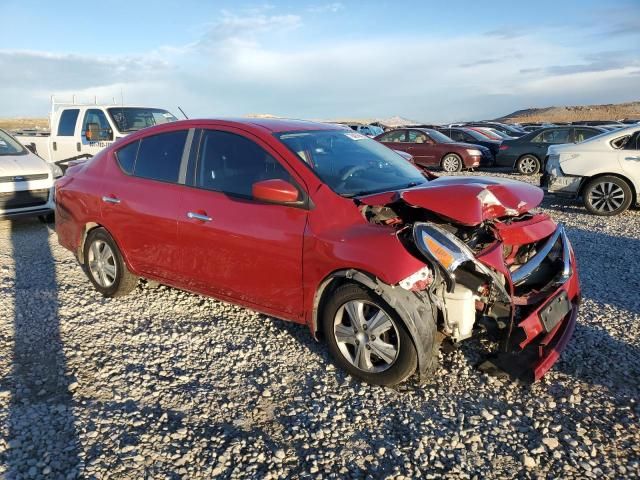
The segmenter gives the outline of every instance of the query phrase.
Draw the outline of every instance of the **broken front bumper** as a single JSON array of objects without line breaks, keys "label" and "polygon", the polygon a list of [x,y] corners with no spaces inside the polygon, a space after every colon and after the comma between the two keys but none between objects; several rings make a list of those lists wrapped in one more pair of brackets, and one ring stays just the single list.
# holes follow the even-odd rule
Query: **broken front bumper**
[{"label": "broken front bumper", "polygon": [[570,198],[574,198],[578,196],[583,177],[579,176],[557,176],[552,173],[545,172],[541,177],[540,186],[547,193]]},{"label": "broken front bumper", "polygon": [[[540,379],[552,366],[566,347],[574,331],[580,302],[580,287],[574,254],[564,229],[561,224],[527,263],[510,273],[512,295],[512,320],[510,332],[504,342],[502,352],[481,365],[481,369],[489,372],[496,368],[506,372],[516,378],[529,382]],[[551,281],[540,287],[537,277],[552,254],[557,270]],[[528,288],[528,282],[532,282],[536,287]]]}]

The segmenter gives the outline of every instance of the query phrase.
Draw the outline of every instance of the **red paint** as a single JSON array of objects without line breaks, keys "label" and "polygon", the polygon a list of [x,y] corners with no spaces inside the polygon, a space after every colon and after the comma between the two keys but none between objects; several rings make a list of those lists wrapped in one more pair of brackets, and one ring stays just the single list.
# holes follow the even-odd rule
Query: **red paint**
[{"label": "red paint", "polygon": [[421,188],[415,188],[403,191],[400,195],[403,200],[411,205],[425,208],[464,225],[473,226],[488,220],[509,216],[520,215],[538,206],[543,198],[543,191],[539,188],[526,183],[496,178],[478,177],[440,177]]},{"label": "red paint", "polygon": [[535,215],[529,220],[510,223],[499,222],[495,222],[494,226],[499,236],[506,245],[522,245],[536,242],[551,235],[557,227],[556,223],[546,214],[539,213]]},{"label": "red paint", "polygon": [[386,146],[390,148],[408,153],[413,157],[413,163],[420,166],[429,166],[440,165],[443,158],[448,154],[452,153],[458,155],[461,159],[465,168],[471,168],[479,166],[482,155],[471,155],[467,150],[478,150],[478,145],[455,142],[445,143],[439,143],[430,138],[428,129],[398,129],[391,132],[402,132],[415,131],[427,136],[425,143],[418,143],[406,141],[400,142],[385,142],[380,139],[390,132],[385,132],[375,138]]},{"label": "red paint", "polygon": [[[499,240],[477,256],[480,261],[506,276],[509,291],[513,291],[502,254],[502,243],[517,245],[547,236],[556,226],[546,215],[539,214],[528,220],[509,223],[502,218],[521,214],[537,206],[543,197],[540,189],[520,182],[477,177],[439,177],[420,187],[372,195],[355,200],[339,196],[326,186],[312,170],[274,136],[274,132],[331,129],[335,127],[316,123],[259,119],[236,120],[191,120],[166,124],[139,131],[109,147],[90,161],[75,165],[56,183],[57,205],[57,231],[60,244],[77,253],[87,225],[101,225],[109,231],[121,249],[129,269],[137,275],[246,306],[273,316],[311,325],[316,294],[320,285],[335,271],[354,268],[370,274],[392,286],[425,266],[425,262],[410,253],[397,237],[395,227],[370,224],[362,215],[359,205],[384,205],[402,201],[414,207],[427,209],[459,224],[475,225],[491,219]],[[291,184],[280,179],[254,183],[252,193],[256,199],[239,197],[185,185],[165,183],[126,175],[117,164],[113,151],[146,136],[189,128],[216,129],[240,135],[254,142],[280,163],[292,178]],[[551,338],[537,368],[542,371],[553,363],[555,354],[566,342],[569,327],[562,327],[561,339]],[[539,321],[526,319],[520,326],[531,336],[539,335]],[[580,293],[575,274],[566,285],[572,299]],[[210,217],[211,222],[187,217],[188,211]],[[308,206],[301,203],[283,204],[309,197]],[[120,203],[103,202],[102,197],[118,198]]]},{"label": "red paint", "polygon": [[299,194],[298,190],[288,182],[278,179],[273,179],[256,182],[252,187],[252,194],[255,199],[269,202],[284,203],[294,202],[298,200]]}]

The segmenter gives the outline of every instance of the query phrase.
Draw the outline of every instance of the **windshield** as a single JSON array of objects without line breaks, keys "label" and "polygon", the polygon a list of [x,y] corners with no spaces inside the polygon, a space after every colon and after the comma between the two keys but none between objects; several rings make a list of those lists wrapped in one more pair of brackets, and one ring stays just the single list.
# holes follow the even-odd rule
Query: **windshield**
[{"label": "windshield", "polygon": [[426,177],[414,166],[398,154],[374,140],[358,133],[341,130],[324,130],[320,131],[288,132],[276,135],[281,141],[313,170],[323,182],[327,184],[334,192],[348,197],[412,187],[427,182]]},{"label": "windshield", "polygon": [[114,107],[107,109],[113,121],[116,125],[118,130],[123,133],[135,132],[141,129],[159,124],[167,123],[177,121],[176,117],[164,109],[128,107]]},{"label": "windshield", "polygon": [[0,130],[0,155],[19,155],[27,153],[25,148],[5,131]]}]

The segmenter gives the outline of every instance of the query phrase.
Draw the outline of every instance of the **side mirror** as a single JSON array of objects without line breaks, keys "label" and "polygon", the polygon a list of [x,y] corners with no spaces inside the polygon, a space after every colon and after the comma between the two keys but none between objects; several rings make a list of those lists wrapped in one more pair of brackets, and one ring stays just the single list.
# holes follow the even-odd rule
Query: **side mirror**
[{"label": "side mirror", "polygon": [[272,203],[287,203],[296,202],[299,197],[299,192],[297,188],[287,181],[279,179],[271,179],[257,182],[252,185],[252,195],[254,199]]}]

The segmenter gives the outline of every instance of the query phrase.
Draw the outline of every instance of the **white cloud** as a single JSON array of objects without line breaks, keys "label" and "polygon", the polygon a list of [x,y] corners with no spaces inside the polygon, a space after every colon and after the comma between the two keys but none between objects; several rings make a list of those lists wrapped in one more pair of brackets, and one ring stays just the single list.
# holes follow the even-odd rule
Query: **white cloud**
[{"label": "white cloud", "polygon": [[337,13],[345,8],[344,4],[340,2],[333,2],[329,3],[312,6],[307,8],[307,11],[311,13]]},{"label": "white cloud", "polygon": [[506,41],[497,34],[461,34],[443,39],[435,36],[393,37],[348,42],[338,39],[310,46],[299,42],[304,33],[302,16],[293,14],[279,14],[266,5],[249,11],[223,12],[219,21],[209,26],[201,39],[188,45],[168,45],[142,55],[98,58],[88,56],[0,50],[0,103],[5,109],[0,116],[45,114],[49,94],[119,97],[121,87],[127,101],[175,108],[179,104],[192,116],[242,115],[249,113],[267,113],[304,118],[327,118],[343,116],[385,117],[397,114],[424,121],[451,121],[460,119],[498,116],[519,108],[557,103],[600,101],[608,94],[617,101],[637,98],[637,89],[630,80],[639,78],[624,63],[602,64],[608,73],[594,72],[559,73],[553,66],[580,65],[580,60],[591,61],[578,47],[560,46],[541,34],[518,35]]}]

